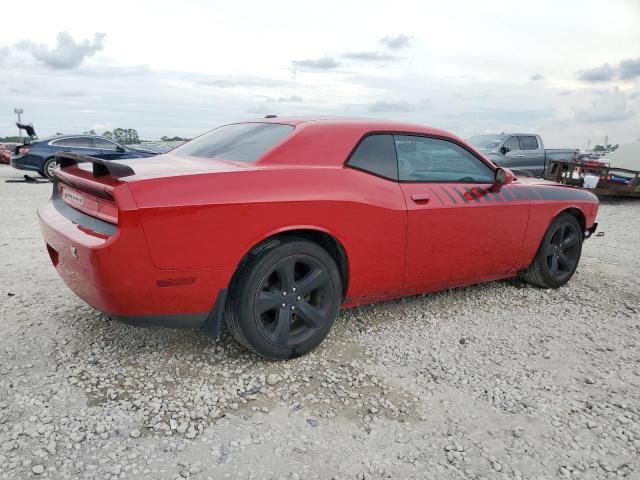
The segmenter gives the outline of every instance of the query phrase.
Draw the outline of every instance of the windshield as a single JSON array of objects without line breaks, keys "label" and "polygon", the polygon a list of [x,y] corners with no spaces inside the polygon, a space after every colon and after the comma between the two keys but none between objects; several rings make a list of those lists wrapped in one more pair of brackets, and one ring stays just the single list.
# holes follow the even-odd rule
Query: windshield
[{"label": "windshield", "polygon": [[479,148],[492,149],[497,147],[503,141],[504,137],[500,135],[477,135],[479,136],[474,136],[468,139],[468,142],[475,146]]},{"label": "windshield", "polygon": [[263,154],[294,130],[294,126],[272,123],[245,123],[241,124],[233,124],[220,127],[193,140],[175,149],[174,152],[184,155],[212,158],[221,158],[227,160],[245,162],[254,162]]}]

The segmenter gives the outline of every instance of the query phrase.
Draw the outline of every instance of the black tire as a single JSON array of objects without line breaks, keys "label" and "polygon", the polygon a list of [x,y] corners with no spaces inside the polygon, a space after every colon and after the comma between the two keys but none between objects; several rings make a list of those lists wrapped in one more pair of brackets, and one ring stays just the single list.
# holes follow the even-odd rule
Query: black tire
[{"label": "black tire", "polygon": [[567,213],[561,213],[552,223],[547,230],[531,265],[518,275],[521,279],[531,284],[544,288],[557,288],[564,285],[571,279],[577,268],[580,259],[584,234],[580,224],[574,216]]},{"label": "black tire", "polygon": [[57,164],[57,159],[55,158],[50,158],[45,161],[43,168],[43,172],[41,173],[39,172],[40,174],[51,181],[55,180],[54,179],[53,174],[53,170],[56,168]]},{"label": "black tire", "polygon": [[237,342],[253,352],[270,359],[288,359],[308,353],[320,344],[328,334],[337,316],[342,299],[341,277],[335,262],[328,252],[315,243],[293,237],[271,240],[252,251],[247,259],[241,266],[231,285],[224,316],[226,325]]}]

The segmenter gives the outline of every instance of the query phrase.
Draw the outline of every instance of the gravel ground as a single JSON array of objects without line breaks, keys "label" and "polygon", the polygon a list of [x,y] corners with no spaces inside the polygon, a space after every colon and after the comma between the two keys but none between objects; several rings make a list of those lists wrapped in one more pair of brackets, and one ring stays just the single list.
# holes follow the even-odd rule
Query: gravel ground
[{"label": "gravel ground", "polygon": [[19,172],[0,165],[0,479],[47,478],[135,479],[139,478],[358,479],[399,478],[456,479],[640,478],[640,254],[640,201],[620,201],[602,204],[598,221],[607,236],[586,242],[580,267],[571,284],[555,291],[532,288],[510,280],[343,311],[327,341],[310,355],[287,362],[269,362],[241,350],[225,335],[219,342],[192,331],[139,329],[108,321],[69,292],[52,268],[40,237],[35,210],[50,195],[50,183],[22,184]]}]

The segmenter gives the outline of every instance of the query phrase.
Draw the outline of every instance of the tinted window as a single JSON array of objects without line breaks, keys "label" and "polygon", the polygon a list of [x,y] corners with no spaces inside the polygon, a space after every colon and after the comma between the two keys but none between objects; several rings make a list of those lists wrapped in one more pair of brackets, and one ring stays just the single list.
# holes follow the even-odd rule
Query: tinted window
[{"label": "tinted window", "polygon": [[370,172],[377,175],[394,180],[398,180],[398,174],[394,143],[392,135],[384,134],[367,136],[361,141],[349,159],[348,164],[353,167]]},{"label": "tinted window", "polygon": [[53,142],[53,145],[57,146],[68,147],[82,147],[91,148],[92,146],[91,138],[85,137],[70,137]]},{"label": "tinted window", "polygon": [[539,148],[537,138],[534,136],[521,136],[519,137],[520,145],[522,150],[536,150]]},{"label": "tinted window", "polygon": [[93,139],[94,143],[94,147],[101,149],[115,150],[117,146],[116,144],[112,142],[105,139],[99,138],[95,138]]},{"label": "tinted window", "polygon": [[479,182],[493,182],[493,171],[480,160],[463,148],[449,141],[425,137],[402,135],[394,135],[397,154],[400,180],[409,181],[443,181],[456,182],[460,181]]},{"label": "tinted window", "polygon": [[265,123],[243,123],[223,126],[199,137],[174,150],[176,152],[183,155],[213,158],[220,158],[228,160],[244,162],[252,162],[256,160],[264,153],[283,139],[294,130],[293,126],[288,125]]},{"label": "tinted window", "polygon": [[505,142],[504,146],[509,146],[511,149],[511,151],[520,150],[520,145],[518,141],[518,137],[512,136]]}]

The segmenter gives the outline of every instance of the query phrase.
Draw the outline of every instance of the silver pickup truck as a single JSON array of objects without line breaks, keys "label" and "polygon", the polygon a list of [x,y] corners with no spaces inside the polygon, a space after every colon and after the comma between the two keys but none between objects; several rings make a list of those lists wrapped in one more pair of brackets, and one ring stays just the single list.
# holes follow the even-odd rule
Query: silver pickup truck
[{"label": "silver pickup truck", "polygon": [[543,177],[546,166],[550,160],[571,160],[576,159],[579,153],[577,149],[545,149],[542,139],[538,134],[503,133],[499,134],[489,134],[473,136],[467,140],[497,165],[522,173],[537,177]]}]

